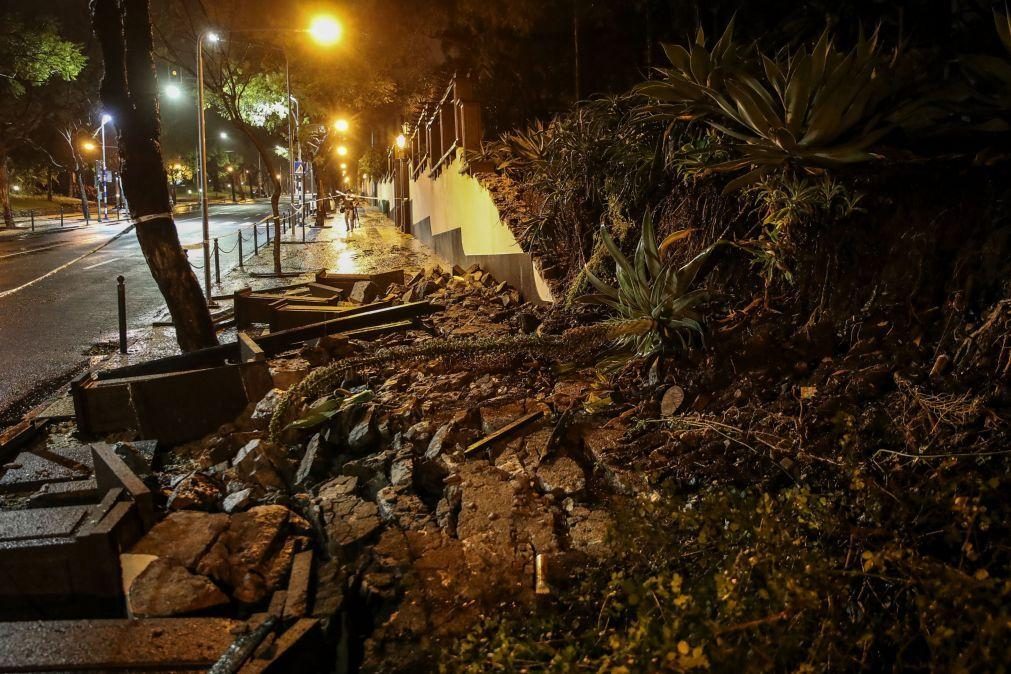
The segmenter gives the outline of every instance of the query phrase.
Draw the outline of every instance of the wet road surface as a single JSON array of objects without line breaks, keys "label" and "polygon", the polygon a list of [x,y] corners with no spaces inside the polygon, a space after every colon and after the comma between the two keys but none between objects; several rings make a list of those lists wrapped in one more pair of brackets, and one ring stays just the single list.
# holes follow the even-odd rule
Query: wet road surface
[{"label": "wet road surface", "polygon": [[[31,392],[41,384],[64,377],[85,359],[91,344],[117,338],[116,276],[122,275],[126,278],[128,326],[132,329],[148,326],[164,305],[132,230],[106,247],[54,275],[3,297],[4,292],[20,287],[111,239],[126,227],[126,222],[65,231],[0,239],[0,412]],[[237,263],[236,233],[240,228],[247,239],[252,235],[250,226],[270,212],[269,201],[211,206],[211,237],[219,236],[222,251],[221,260],[222,276]],[[174,217],[181,241],[195,265],[202,263],[200,214],[196,212]],[[246,240],[244,254],[252,253],[252,242]],[[202,280],[203,269],[196,269],[197,276]]]}]

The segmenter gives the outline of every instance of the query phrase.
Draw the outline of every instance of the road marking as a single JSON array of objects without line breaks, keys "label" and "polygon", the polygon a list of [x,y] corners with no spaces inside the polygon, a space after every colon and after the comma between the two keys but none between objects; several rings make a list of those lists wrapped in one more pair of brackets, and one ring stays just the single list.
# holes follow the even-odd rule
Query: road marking
[{"label": "road marking", "polygon": [[122,259],[121,257],[116,257],[108,260],[91,265],[85,267],[82,269],[88,270]]},{"label": "road marking", "polygon": [[52,276],[106,247],[134,229],[135,225],[131,224],[109,239],[88,251],[36,278],[19,286],[0,292],[0,299],[21,291],[43,280]]},{"label": "road marking", "polygon": [[47,246],[34,248],[0,256],[0,259],[5,259],[17,256],[40,252],[66,245],[65,243],[57,243]]}]

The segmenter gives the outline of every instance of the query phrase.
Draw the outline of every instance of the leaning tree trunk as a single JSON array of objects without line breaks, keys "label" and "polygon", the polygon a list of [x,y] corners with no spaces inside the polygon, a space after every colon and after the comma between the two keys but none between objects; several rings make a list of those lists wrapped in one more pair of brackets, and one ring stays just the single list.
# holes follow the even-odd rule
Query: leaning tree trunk
[{"label": "leaning tree trunk", "polygon": [[10,178],[8,168],[8,157],[5,155],[0,155],[0,206],[2,206],[3,214],[4,226],[12,229],[15,225],[10,199]]},{"label": "leaning tree trunk", "polygon": [[94,32],[100,44],[104,62],[104,73],[100,91],[103,107],[115,118],[120,153],[122,182],[136,226],[139,243],[172,317],[179,345],[185,351],[216,345],[217,338],[207,305],[198,282],[182,250],[172,216],[160,143],[160,130],[150,17],[149,0],[92,0],[91,5]]}]

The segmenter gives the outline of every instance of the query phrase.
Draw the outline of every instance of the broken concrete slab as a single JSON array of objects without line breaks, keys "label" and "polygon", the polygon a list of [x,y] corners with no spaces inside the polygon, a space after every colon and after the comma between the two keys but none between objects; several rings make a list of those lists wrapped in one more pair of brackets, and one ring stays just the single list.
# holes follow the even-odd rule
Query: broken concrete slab
[{"label": "broken concrete slab", "polygon": [[188,615],[220,607],[229,604],[229,598],[207,578],[192,573],[176,561],[166,558],[156,558],[135,577],[126,589],[127,604],[130,616],[136,618],[168,617]]},{"label": "broken concrete slab", "polygon": [[0,623],[0,643],[18,646],[0,649],[0,670],[7,672],[52,671],[175,671],[209,668],[234,640],[234,632],[243,622],[221,618],[178,618],[174,619],[126,620],[77,620],[33,621]]},{"label": "broken concrete slab", "polygon": [[229,526],[229,517],[225,514],[194,511],[179,511],[169,515],[158,523],[130,549],[130,554],[146,554],[175,560],[190,570],[195,570],[198,562],[217,539]]}]

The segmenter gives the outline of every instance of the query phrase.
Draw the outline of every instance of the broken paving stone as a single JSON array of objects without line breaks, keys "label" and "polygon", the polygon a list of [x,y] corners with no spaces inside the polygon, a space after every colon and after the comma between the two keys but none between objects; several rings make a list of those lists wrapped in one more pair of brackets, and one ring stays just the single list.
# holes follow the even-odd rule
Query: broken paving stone
[{"label": "broken paving stone", "polygon": [[432,422],[428,420],[423,420],[407,428],[404,434],[404,439],[410,441],[416,441],[422,443],[430,442],[434,429]]},{"label": "broken paving stone", "polygon": [[223,486],[215,479],[201,473],[194,472],[187,475],[175,485],[168,499],[167,506],[169,510],[196,510],[211,511],[215,510],[222,494]]},{"label": "broken paving stone", "polygon": [[382,526],[377,505],[370,501],[366,501],[352,494],[343,494],[320,499],[320,510],[325,533],[329,543],[330,552],[334,554],[355,549]]},{"label": "broken paving stone", "polygon": [[191,573],[181,564],[171,559],[162,557],[154,560],[132,580],[127,591],[127,602],[131,618],[145,618],[179,616],[196,613],[229,604],[229,598],[213,583],[205,577]]},{"label": "broken paving stone", "polygon": [[354,452],[362,453],[372,451],[378,441],[379,437],[376,429],[375,406],[367,405],[354,412],[354,420],[350,425],[347,440],[348,448]]},{"label": "broken paving stone", "polygon": [[147,554],[174,560],[191,570],[195,569],[200,559],[217,539],[221,533],[229,527],[229,517],[224,514],[214,514],[197,511],[180,511],[171,514],[156,525],[130,549],[130,554]]},{"label": "broken paving stone", "polygon": [[304,487],[320,476],[325,472],[328,463],[327,450],[321,440],[321,436],[317,433],[309,440],[294,479],[294,485],[298,487]]},{"label": "broken paving stone", "polygon": [[280,388],[273,388],[257,403],[251,416],[251,421],[255,427],[266,429],[270,420],[285,391]]},{"label": "broken paving stone", "polygon": [[292,467],[284,451],[281,447],[262,439],[254,439],[245,445],[236,455],[232,464],[239,476],[245,480],[254,482],[266,488],[285,490],[293,475]]},{"label": "broken paving stone", "polygon": [[542,489],[546,492],[557,492],[569,496],[581,493],[586,488],[586,478],[582,467],[574,460],[568,457],[561,457],[548,464],[541,464],[536,471],[538,481]]},{"label": "broken paving stone", "polygon": [[371,281],[358,281],[353,286],[349,298],[350,301],[358,304],[366,304],[373,301],[379,294],[379,289],[377,285]]},{"label": "broken paving stone", "polygon": [[245,509],[252,502],[252,488],[244,488],[226,496],[222,502],[222,509],[227,513],[234,513]]},{"label": "broken paving stone", "polygon": [[310,528],[305,520],[284,506],[278,505],[264,505],[230,516],[228,526],[198,563],[196,571],[231,589],[232,597],[243,604],[256,604],[281,587],[290,567],[294,554],[307,545]]}]

